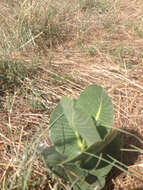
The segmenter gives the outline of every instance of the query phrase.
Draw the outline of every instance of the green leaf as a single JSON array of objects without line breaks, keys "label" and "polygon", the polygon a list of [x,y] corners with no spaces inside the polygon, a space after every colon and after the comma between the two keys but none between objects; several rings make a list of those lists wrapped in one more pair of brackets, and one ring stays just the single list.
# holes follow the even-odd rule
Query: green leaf
[{"label": "green leaf", "polygon": [[[67,160],[66,161],[70,162],[74,162],[81,159],[82,161],[82,165],[85,161],[89,160],[90,156],[85,154],[87,153],[86,152],[90,153],[94,155],[96,155],[102,152],[104,151],[102,150],[106,150],[110,152],[112,149],[110,151],[110,147],[108,150],[108,145],[110,146],[112,145],[110,145],[113,140],[115,139],[116,144],[117,143],[115,137],[116,139],[116,137],[118,133],[118,131],[116,130],[112,130],[112,131],[108,133],[104,139],[105,140],[103,140],[99,142],[97,142],[90,146],[83,152],[80,154],[75,158]],[[119,150],[119,146],[117,147],[116,145],[117,151]],[[91,164],[93,169],[94,165]],[[91,169],[90,165],[89,168]],[[116,152],[115,150],[114,152]],[[114,143],[113,144],[114,146]]]},{"label": "green leaf", "polygon": [[70,180],[72,182],[78,178],[79,181],[83,181],[84,184],[84,179],[88,174],[88,170],[83,169],[79,167],[78,166],[76,163],[71,163],[69,164],[64,164],[63,166],[65,170],[65,171],[67,174],[69,178],[69,182]]},{"label": "green leaf", "polygon": [[[69,123],[69,126],[72,127],[75,132],[75,134],[77,137],[79,144],[79,145],[81,148],[81,150],[85,149],[82,147],[82,143],[84,147],[84,142],[82,142],[82,138],[80,143],[80,136],[82,137],[87,144],[89,146],[94,143],[100,141],[101,139],[96,128],[92,119],[86,112],[76,107],[76,103],[75,100],[71,99],[67,97],[63,97],[61,100],[60,104],[62,105],[64,115],[65,115]],[[88,134],[87,132],[88,129]]]},{"label": "green leaf", "polygon": [[49,147],[47,147],[42,151],[42,155],[44,159],[45,162],[49,168],[51,168],[59,164],[65,160],[66,158],[65,156],[56,151],[55,147],[53,146]]},{"label": "green leaf", "polygon": [[116,139],[117,131],[112,130],[113,116],[113,107],[111,99],[103,89],[102,87],[95,85],[91,85],[84,90],[80,95],[79,99],[75,100],[67,97],[63,97],[51,115],[50,122],[49,135],[51,141],[54,146],[47,150],[44,157],[46,161],[48,168],[57,175],[65,180],[70,182],[72,186],[70,190],[73,190],[75,186],[77,190],[92,190],[95,188],[99,190],[103,188],[105,184],[105,178],[106,176],[112,168],[114,162],[106,155],[113,155],[116,153],[115,149],[120,150],[116,143]]},{"label": "green leaf", "polygon": [[[75,136],[75,132],[72,127],[69,126],[69,123],[66,117],[63,113],[63,109],[61,105],[62,104],[58,104],[54,111],[52,112],[50,120],[50,124],[53,124],[49,131],[49,135],[52,142],[55,146],[57,151],[60,153],[65,155],[66,156],[74,157],[80,154],[81,153],[81,149],[78,143],[78,140],[76,134]],[[62,115],[61,116],[61,117],[58,116]]]},{"label": "green leaf", "polygon": [[82,92],[77,101],[77,106],[81,108],[87,112],[90,117],[93,117],[96,123],[96,125],[101,126],[112,126],[113,120],[113,107],[111,99],[108,95],[104,90],[102,87],[96,85],[92,85],[88,87]]},{"label": "green leaf", "polygon": [[80,110],[82,109],[76,107],[74,110],[74,117],[73,122],[75,123],[73,123],[78,132],[86,142],[88,146],[91,146],[93,144],[101,141],[101,138],[97,129],[91,117],[83,110]]},{"label": "green leaf", "polygon": [[93,153],[93,154],[100,153],[102,151],[103,151],[104,148],[108,146],[106,145],[109,145],[116,137],[118,133],[118,131],[117,130],[113,130],[109,132],[108,133],[105,137],[104,140],[103,140],[100,142],[98,142],[94,144],[89,147],[88,148],[86,151],[86,152]]},{"label": "green leaf", "polygon": [[105,176],[110,172],[113,167],[114,166],[110,164],[106,164],[106,166],[100,168],[90,171],[90,173],[96,176],[101,177]]},{"label": "green leaf", "polygon": [[72,186],[78,188],[76,189],[89,190],[93,190],[94,187],[98,187],[98,189],[101,189],[101,185],[103,185],[104,180],[105,182],[104,178],[101,178],[101,176],[98,177],[94,175],[93,176],[94,172],[90,172],[90,175],[88,171],[82,168],[80,168],[77,164],[73,163],[65,164],[64,165],[60,163],[65,159],[66,159],[63,155],[59,154],[55,149],[55,147],[51,146],[53,147],[48,147],[43,150],[42,154],[44,158],[44,160],[48,168],[54,173],[65,180],[70,182]]},{"label": "green leaf", "polygon": [[63,111],[64,114],[69,124],[69,126],[73,127],[72,126],[73,124],[73,120],[74,108],[75,103],[76,105],[76,100],[73,99],[65,96],[64,95],[61,99],[60,103],[62,107]]},{"label": "green leaf", "polygon": [[[91,154],[90,152],[90,156],[87,152],[87,156],[84,162],[82,163],[81,167],[83,167],[85,169],[87,169],[91,171],[89,172],[97,176],[105,176],[109,173],[112,168],[114,164],[114,161],[108,157],[110,156],[108,155],[112,155],[115,159],[116,158],[119,152],[120,148],[118,139],[117,138],[113,140],[106,146],[97,154]],[[104,161],[105,160],[107,161]]]},{"label": "green leaf", "polygon": [[[88,175],[88,171],[84,169],[80,168],[74,163],[69,163],[71,164],[63,164],[65,165],[61,164],[56,166],[52,168],[50,168],[53,173],[54,173],[63,179],[69,182],[74,185],[77,183],[81,182],[86,184],[87,182],[86,183],[85,178]],[[76,183],[75,182],[76,180]]]},{"label": "green leaf", "polygon": [[[107,175],[112,168],[115,162],[116,161],[112,161],[114,160],[110,159],[108,155],[112,155],[112,157],[117,158],[117,157],[119,153],[120,147],[119,143],[118,138],[114,138],[110,143],[111,144],[106,144],[108,145],[104,147],[102,151],[103,157],[102,156],[101,161],[98,167],[99,168],[96,168],[97,175]],[[110,163],[110,164],[102,160],[102,157],[104,160],[108,160]]]},{"label": "green leaf", "polygon": [[[54,123],[52,127],[49,131],[51,140],[54,145],[56,146],[56,150],[60,152],[60,153],[71,157],[69,158],[73,158],[81,154],[86,148],[94,143],[101,141],[101,139],[96,128],[93,121],[87,114],[87,113],[82,110],[81,110],[75,106],[75,100],[65,97],[64,96],[61,100],[60,104],[56,107],[54,111],[51,115],[50,124]],[[88,128],[88,132],[87,134],[87,130]]]},{"label": "green leaf", "polygon": [[92,190],[94,189],[99,190],[103,189],[103,188],[105,185],[105,177],[98,177],[93,175],[89,173],[87,177],[85,179],[84,184],[83,181],[79,181],[75,184],[76,186],[76,190]]},{"label": "green leaf", "polygon": [[68,179],[68,180],[71,184],[72,185],[71,189],[76,187],[77,190],[79,189],[80,190],[92,190],[96,187],[99,190],[105,185],[105,178],[100,176],[98,177],[94,175],[89,173],[88,170],[83,169],[78,167],[77,165],[72,163],[73,164],[67,164],[63,165],[63,168],[65,173],[63,175],[64,177],[66,173],[66,175]]}]

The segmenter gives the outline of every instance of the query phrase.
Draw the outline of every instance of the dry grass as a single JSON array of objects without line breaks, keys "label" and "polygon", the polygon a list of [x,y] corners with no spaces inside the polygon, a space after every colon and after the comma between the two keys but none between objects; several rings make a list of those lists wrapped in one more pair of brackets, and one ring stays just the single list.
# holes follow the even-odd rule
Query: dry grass
[{"label": "dry grass", "polygon": [[[142,138],[143,134],[143,52],[142,44],[143,42],[143,33],[142,0],[125,1],[121,0],[86,0],[78,1],[44,0],[17,0],[13,1],[1,0],[0,5],[0,20],[1,24],[0,33],[0,127],[0,189],[4,190],[13,189],[19,190],[34,189],[51,189],[54,183],[56,189],[61,189],[55,185],[62,184],[59,179],[55,179],[52,175],[49,177],[42,162],[38,158],[35,151],[37,141],[41,142],[41,139],[48,143],[47,135],[49,116],[62,95],[78,96],[82,89],[88,85],[96,83],[104,87],[113,99],[115,114],[115,126],[126,130]],[[111,182],[115,183],[113,190],[126,189],[138,189],[134,186],[136,181],[125,174],[117,176],[113,173],[105,189],[111,190]],[[122,152],[120,156],[120,160],[131,167],[137,164],[142,163],[143,157],[141,153],[139,154],[127,152],[126,154]],[[121,146],[126,149],[131,144],[140,146],[136,140],[128,135],[120,135]],[[143,189],[143,184],[139,185]]]}]

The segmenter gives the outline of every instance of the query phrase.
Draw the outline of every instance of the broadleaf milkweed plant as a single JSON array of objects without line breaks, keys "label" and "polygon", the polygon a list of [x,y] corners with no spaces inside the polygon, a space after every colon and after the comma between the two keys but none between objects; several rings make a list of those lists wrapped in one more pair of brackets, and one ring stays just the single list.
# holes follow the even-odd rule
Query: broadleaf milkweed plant
[{"label": "broadleaf milkweed plant", "polygon": [[[56,107],[52,113],[50,119],[49,137],[52,143],[51,147],[47,147],[41,152],[47,167],[50,171],[71,184],[72,188],[70,189],[85,190],[92,190],[95,188],[99,190],[103,188],[105,184],[105,179],[107,175],[113,167],[113,160],[110,159],[108,155],[115,157],[119,150],[119,146],[117,138],[117,130],[113,129],[112,125],[113,123],[113,107],[112,100],[104,90],[103,88],[97,85],[90,85],[81,93],[78,99],[68,98],[70,97],[62,97],[60,103]],[[109,162],[105,162],[106,159]]]}]

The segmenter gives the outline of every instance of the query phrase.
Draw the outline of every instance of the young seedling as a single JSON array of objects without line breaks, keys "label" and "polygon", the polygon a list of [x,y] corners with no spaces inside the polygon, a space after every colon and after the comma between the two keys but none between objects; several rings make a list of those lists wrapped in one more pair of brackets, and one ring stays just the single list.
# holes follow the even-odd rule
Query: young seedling
[{"label": "young seedling", "polygon": [[113,105],[111,99],[107,94],[102,87],[95,85],[91,85],[86,88],[76,100],[72,98],[67,97],[63,97],[52,113],[50,120],[49,137],[52,144],[50,147],[46,147],[42,152],[42,155],[46,164],[47,168],[58,176],[71,184],[71,189],[84,190],[92,190],[95,188],[99,190],[103,188],[105,184],[105,178],[112,168],[114,164],[108,155],[115,157],[119,150],[118,142],[116,137],[117,131],[112,128],[113,120]]}]

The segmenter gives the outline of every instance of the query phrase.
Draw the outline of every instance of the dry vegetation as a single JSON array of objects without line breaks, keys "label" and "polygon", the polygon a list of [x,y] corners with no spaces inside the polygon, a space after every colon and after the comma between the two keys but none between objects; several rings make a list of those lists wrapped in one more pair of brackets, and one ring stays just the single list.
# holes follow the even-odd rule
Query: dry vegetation
[{"label": "dry vegetation", "polygon": [[[142,0],[134,0],[130,1],[118,0],[55,0],[1,0],[0,3],[0,107],[0,190],[7,190],[13,189],[18,190],[53,190],[64,188],[62,182],[54,176],[49,176],[43,164],[38,158],[36,151],[37,142],[41,143],[43,141],[48,143],[48,122],[50,114],[62,95],[77,96],[83,88],[90,84],[98,84],[104,87],[113,99],[115,114],[115,126],[125,130],[141,138],[143,137],[143,37],[143,4]],[[143,158],[142,154],[143,148],[134,137],[126,134],[120,134],[121,147],[129,149],[130,144],[137,146],[141,148],[138,152],[121,152],[120,161],[129,166],[128,170],[135,167],[141,175]],[[143,177],[138,175],[140,180],[127,175],[124,173],[119,174],[115,169],[110,175],[105,188],[107,190],[143,189]]]}]

